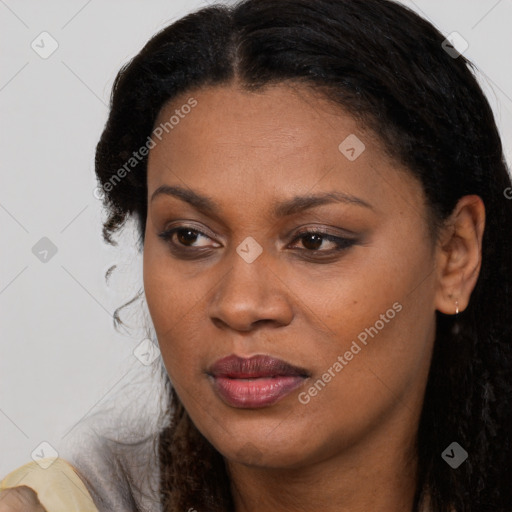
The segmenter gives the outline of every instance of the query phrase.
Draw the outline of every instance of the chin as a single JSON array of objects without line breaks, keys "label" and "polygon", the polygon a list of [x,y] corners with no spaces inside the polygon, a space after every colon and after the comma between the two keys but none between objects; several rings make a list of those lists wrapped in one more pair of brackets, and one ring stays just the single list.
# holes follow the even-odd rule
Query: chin
[{"label": "chin", "polygon": [[244,465],[280,469],[292,469],[301,467],[310,456],[310,449],[300,437],[292,434],[285,440],[281,438],[273,438],[271,433],[269,437],[264,435],[258,436],[254,432],[264,432],[255,428],[250,433],[235,444],[233,442],[233,438],[228,438],[225,443],[214,445],[219,452],[227,459],[233,462]]}]

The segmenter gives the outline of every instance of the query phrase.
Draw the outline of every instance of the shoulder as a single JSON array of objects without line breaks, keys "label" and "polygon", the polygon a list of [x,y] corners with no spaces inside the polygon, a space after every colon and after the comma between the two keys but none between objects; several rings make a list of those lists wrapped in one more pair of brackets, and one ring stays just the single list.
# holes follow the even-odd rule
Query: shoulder
[{"label": "shoulder", "polygon": [[159,469],[157,453],[158,437],[157,433],[132,439],[124,436],[119,437],[107,435],[106,431],[91,429],[82,425],[61,448],[61,454],[72,465],[89,492],[99,512],[115,511],[120,512],[159,512],[160,499],[159,492]]},{"label": "shoulder", "polygon": [[96,507],[84,483],[73,465],[64,459],[57,457],[28,462],[6,475],[0,482],[0,491],[13,487],[25,485],[33,489],[38,495],[39,500],[46,509],[52,512],[68,512],[72,510],[78,512],[98,512]]}]

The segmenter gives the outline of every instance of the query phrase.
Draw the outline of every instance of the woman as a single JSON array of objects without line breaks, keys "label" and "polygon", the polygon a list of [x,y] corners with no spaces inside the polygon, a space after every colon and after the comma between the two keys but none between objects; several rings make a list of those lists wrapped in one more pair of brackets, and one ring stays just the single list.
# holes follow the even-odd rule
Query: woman
[{"label": "woman", "polygon": [[247,0],[234,7],[213,6],[191,14],[158,33],[118,75],[113,90],[110,116],[97,148],[96,171],[109,215],[103,229],[107,242],[131,215],[137,220],[144,257],[144,292],[164,362],[173,418],[159,436],[160,509],[164,511],[374,511],[501,512],[512,510],[510,478],[511,386],[510,312],[512,283],[512,209],[506,193],[511,184],[493,114],[464,57],[445,45],[445,37],[412,11],[386,0]]}]

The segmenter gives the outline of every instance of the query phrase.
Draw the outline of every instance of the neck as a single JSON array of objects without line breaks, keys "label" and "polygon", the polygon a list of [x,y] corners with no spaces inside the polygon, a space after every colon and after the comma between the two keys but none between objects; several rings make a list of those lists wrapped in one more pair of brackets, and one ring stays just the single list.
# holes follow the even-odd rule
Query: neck
[{"label": "neck", "polygon": [[272,509],[287,512],[361,512],[371,510],[375,512],[412,512],[416,483],[417,466],[415,434],[407,433],[405,425],[409,422],[400,422],[402,427],[389,421],[386,429],[383,425],[357,444],[346,449],[333,450],[334,454],[297,468],[274,468],[250,466],[227,461],[236,512],[267,512]]}]

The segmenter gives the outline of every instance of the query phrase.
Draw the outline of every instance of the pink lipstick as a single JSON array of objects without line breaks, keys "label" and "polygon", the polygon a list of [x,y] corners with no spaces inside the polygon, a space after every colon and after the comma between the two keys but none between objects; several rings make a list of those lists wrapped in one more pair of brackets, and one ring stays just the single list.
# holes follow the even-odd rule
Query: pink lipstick
[{"label": "pink lipstick", "polygon": [[305,380],[310,376],[308,371],[279,359],[264,355],[257,355],[250,358],[243,358],[235,355],[231,355],[217,361],[208,369],[207,373],[211,379],[214,390],[223,401],[231,406],[239,408],[259,408],[272,405],[302,385]]}]

